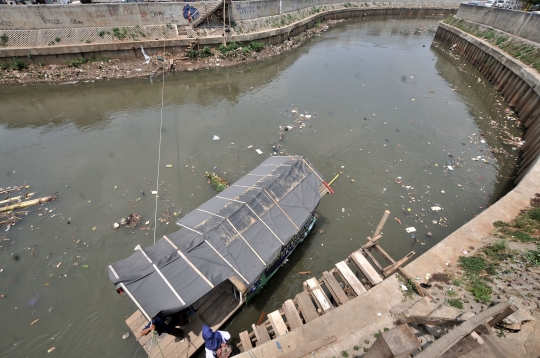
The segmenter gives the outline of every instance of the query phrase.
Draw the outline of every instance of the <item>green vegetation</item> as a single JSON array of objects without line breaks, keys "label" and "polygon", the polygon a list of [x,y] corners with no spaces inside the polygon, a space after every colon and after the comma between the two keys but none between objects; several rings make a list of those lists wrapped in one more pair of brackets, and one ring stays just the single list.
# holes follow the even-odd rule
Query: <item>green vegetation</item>
[{"label": "green vegetation", "polygon": [[208,57],[213,55],[213,53],[210,47],[208,46],[204,46],[202,50],[200,50],[199,55],[202,58]]},{"label": "green vegetation", "polygon": [[540,247],[537,246],[537,250],[527,250],[524,254],[524,258],[529,266],[533,266],[535,267],[540,266]]},{"label": "green vegetation", "polygon": [[55,39],[56,44],[57,42],[58,44],[61,40],[61,38],[57,37]]},{"label": "green vegetation", "polygon": [[2,46],[6,46],[9,40],[9,38],[4,32],[1,36],[0,34],[0,45]]},{"label": "green vegetation", "polygon": [[379,336],[383,333],[379,330],[378,332],[374,334],[374,338],[377,338],[375,339],[379,338]]},{"label": "green vegetation", "polygon": [[349,355],[347,351],[342,351],[341,354],[341,356],[345,357],[349,357]]},{"label": "green vegetation", "polygon": [[464,269],[467,274],[475,274],[479,273],[484,270],[487,266],[486,260],[484,258],[477,256],[471,256],[467,257],[465,256],[461,256],[458,261],[460,266]]},{"label": "green vegetation", "polygon": [[476,275],[471,275],[468,280],[467,289],[472,293],[476,300],[486,303],[491,302],[492,289],[488,282],[486,278]]},{"label": "green vegetation", "polygon": [[416,291],[416,287],[413,281],[409,278],[408,277],[405,281],[399,274],[395,274],[399,282],[407,288],[407,290],[402,290],[402,292],[405,297],[412,298],[412,297]]},{"label": "green vegetation", "polygon": [[219,176],[215,173],[213,173],[205,172],[204,176],[208,179],[209,184],[217,191],[220,192],[227,188],[228,187],[228,183],[224,178]]},{"label": "green vegetation", "polygon": [[8,68],[11,66],[8,66],[10,65],[4,62],[1,62],[0,64],[0,68],[4,70],[10,69]]},{"label": "green vegetation", "polygon": [[101,37],[105,37],[104,36],[106,33],[106,31],[102,30],[103,31],[99,31],[98,35]]},{"label": "green vegetation", "polygon": [[13,62],[11,66],[12,69],[15,70],[22,70],[27,68],[28,67],[28,63],[24,61],[20,60],[16,58],[13,58]]},{"label": "green vegetation", "polygon": [[198,52],[198,51],[194,49],[191,49],[187,51],[187,56],[193,60],[197,58],[199,53]]},{"label": "green vegetation", "polygon": [[79,66],[88,62],[88,59],[87,59],[83,57],[82,58],[75,60],[71,60],[68,62],[67,63],[68,67],[79,67]]},{"label": "green vegetation", "polygon": [[356,345],[352,348],[356,351],[358,351],[361,347],[357,345]]},{"label": "green vegetation", "polygon": [[509,224],[505,222],[498,220],[493,223],[493,226],[498,228],[507,227]]},{"label": "green vegetation", "polygon": [[460,309],[463,309],[463,302],[459,299],[448,299],[447,302],[450,306]]},{"label": "green vegetation", "polygon": [[452,297],[453,297],[457,296],[457,292],[454,290],[447,290],[447,293],[446,291],[447,296]]},{"label": "green vegetation", "polygon": [[239,48],[240,46],[238,43],[233,41],[234,42],[231,42],[227,45],[226,46],[222,45],[219,46],[218,49],[222,54],[226,55],[226,54]]}]

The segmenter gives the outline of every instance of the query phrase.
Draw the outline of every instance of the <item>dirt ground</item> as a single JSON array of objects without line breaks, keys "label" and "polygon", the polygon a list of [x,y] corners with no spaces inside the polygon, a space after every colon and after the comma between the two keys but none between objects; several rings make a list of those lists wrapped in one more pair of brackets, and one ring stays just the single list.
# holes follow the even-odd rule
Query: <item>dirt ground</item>
[{"label": "dirt ground", "polygon": [[74,61],[70,63],[53,65],[30,65],[19,62],[19,70],[12,64],[0,63],[0,84],[58,83],[63,84],[82,82],[93,82],[103,80],[146,77],[160,75],[164,72],[171,72],[194,71],[225,67],[230,67],[264,60],[291,50],[301,45],[314,36],[326,31],[329,27],[346,20],[329,20],[300,34],[289,40],[277,45],[266,44],[261,51],[247,51],[242,47],[223,53],[216,49],[212,49],[210,56],[192,58],[183,53],[172,54],[165,52],[151,57],[148,63],[141,59],[125,60],[116,59],[98,58],[87,59],[85,63]]}]

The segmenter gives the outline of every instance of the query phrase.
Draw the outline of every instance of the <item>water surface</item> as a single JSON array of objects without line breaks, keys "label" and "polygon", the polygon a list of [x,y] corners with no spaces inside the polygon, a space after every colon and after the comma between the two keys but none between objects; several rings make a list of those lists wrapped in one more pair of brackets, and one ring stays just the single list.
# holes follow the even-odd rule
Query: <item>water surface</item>
[{"label": "water surface", "polygon": [[[337,194],[324,197],[319,207],[320,219],[314,231],[262,294],[225,325],[234,335],[252,326],[262,310],[269,312],[280,307],[283,301],[301,291],[306,276],[298,276],[297,271],[312,271],[316,277],[362,245],[374,229],[385,209],[391,211],[381,244],[396,260],[413,250],[420,255],[499,198],[511,186],[509,178],[514,172],[516,151],[502,144],[491,124],[492,119],[519,133],[505,117],[505,104],[479,72],[431,45],[439,18],[408,19],[380,18],[345,22],[293,51],[261,63],[241,67],[165,76],[163,120],[157,238],[176,230],[174,221],[215,195],[201,174],[214,170],[233,183],[273,153],[272,144],[279,141],[280,126],[293,125],[292,110],[312,115],[305,128],[286,132],[281,147],[285,153],[305,155],[329,181],[341,172],[333,187]],[[123,321],[136,309],[133,303],[115,293],[107,275],[106,264],[128,257],[136,245],[147,246],[155,242],[152,230],[112,229],[112,224],[131,213],[142,214],[142,222],[153,222],[155,199],[150,193],[156,186],[162,78],[0,88],[0,187],[27,184],[42,197],[60,192],[58,201],[39,207],[6,233],[4,229],[0,260],[0,285],[2,317],[0,352],[9,357],[45,357],[49,348],[56,347],[55,357],[145,357],[145,353],[133,339],[121,340],[128,328]],[[504,148],[510,155],[490,155],[488,147]],[[416,227],[416,241],[405,231],[405,227]],[[436,204],[443,209],[438,213],[429,211]]]}]

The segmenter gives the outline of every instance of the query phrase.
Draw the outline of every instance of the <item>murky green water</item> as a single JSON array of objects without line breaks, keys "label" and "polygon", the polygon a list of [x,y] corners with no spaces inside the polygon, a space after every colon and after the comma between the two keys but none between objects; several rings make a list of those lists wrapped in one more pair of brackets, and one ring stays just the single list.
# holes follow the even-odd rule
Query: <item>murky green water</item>
[{"label": "murky green water", "polygon": [[[420,255],[497,199],[510,187],[508,176],[514,172],[516,150],[501,144],[489,121],[505,123],[515,134],[514,122],[503,119],[505,106],[480,73],[431,46],[438,18],[400,20],[389,18],[344,23],[294,51],[256,65],[213,71],[168,75],[165,81],[160,182],[164,193],[158,202],[158,237],[176,230],[174,212],[187,213],[214,195],[201,173],[213,169],[233,183],[272,153],[272,144],[278,140],[279,127],[292,124],[291,109],[313,115],[304,128],[287,132],[281,145],[285,153],[305,155],[330,181],[338,171],[344,173],[334,182],[335,195],[323,198],[318,211],[322,215],[314,234],[301,245],[265,291],[226,325],[233,335],[251,326],[263,310],[269,312],[302,289],[302,270],[318,275],[362,245],[386,209],[392,212],[384,231],[383,246],[396,260],[412,250]],[[0,351],[7,357],[46,357],[48,348],[55,347],[54,357],[144,357],[144,352],[132,338],[121,340],[128,329],[124,321],[136,308],[127,298],[118,297],[108,279],[106,265],[130,255],[136,245],[152,245],[153,231],[114,229],[110,225],[131,213],[141,213],[143,223],[154,218],[154,197],[148,194],[156,184],[162,78],[52,86],[0,87],[0,187],[27,184],[42,197],[59,191],[59,200],[37,209],[9,231],[1,225],[0,285],[2,317]],[[505,149],[511,156],[490,156],[488,145]],[[412,226],[416,228],[416,243],[404,228]],[[437,203],[443,210],[437,213],[428,210]]]}]

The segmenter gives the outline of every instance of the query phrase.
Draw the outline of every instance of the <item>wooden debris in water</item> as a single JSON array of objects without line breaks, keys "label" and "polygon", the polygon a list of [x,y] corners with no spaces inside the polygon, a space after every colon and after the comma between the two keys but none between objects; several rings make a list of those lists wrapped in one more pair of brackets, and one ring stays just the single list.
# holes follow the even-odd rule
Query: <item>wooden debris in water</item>
[{"label": "wooden debris in water", "polygon": [[312,271],[300,271],[299,270],[298,275],[308,275],[312,273]]},{"label": "wooden debris in water", "polygon": [[228,182],[224,178],[219,176],[215,173],[210,173],[206,171],[204,175],[208,180],[208,182],[217,192],[221,192],[229,186]]},{"label": "wooden debris in water", "polygon": [[48,202],[53,201],[57,198],[57,193],[56,193],[52,196],[44,197],[36,199],[25,201],[19,203],[6,206],[2,207],[0,207],[0,212],[7,212],[36,205],[43,204]]}]

